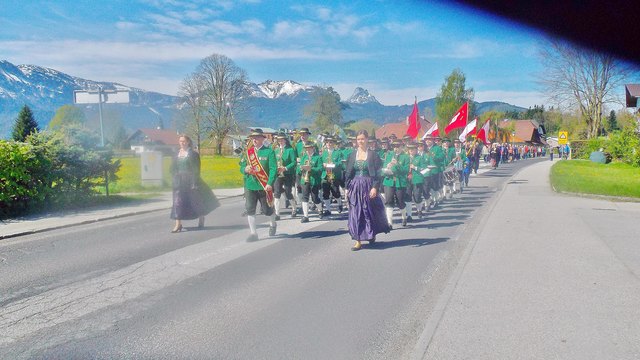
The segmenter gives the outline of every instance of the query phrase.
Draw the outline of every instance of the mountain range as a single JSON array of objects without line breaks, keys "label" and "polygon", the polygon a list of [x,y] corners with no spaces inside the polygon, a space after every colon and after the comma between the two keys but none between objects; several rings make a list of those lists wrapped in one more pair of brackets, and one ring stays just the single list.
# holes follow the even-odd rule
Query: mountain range
[{"label": "mountain range", "polygon": [[[96,89],[100,86],[106,90],[128,90],[130,99],[129,104],[103,104],[103,116],[106,129],[110,123],[121,123],[129,134],[140,128],[154,128],[159,127],[180,129],[185,115],[180,112],[181,102],[178,97],[127,86],[119,83],[94,81],[76,77],[48,68],[32,65],[16,65],[0,59],[0,138],[8,138],[18,113],[24,105],[29,105],[41,128],[45,128],[59,107],[73,104],[74,90],[87,90]],[[249,83],[246,87],[247,111],[242,114],[234,114],[247,126],[257,126],[275,128],[293,128],[303,124],[309,125],[310,120],[304,118],[304,108],[312,103],[315,93],[326,88],[318,86],[306,86],[290,80],[282,81],[269,80],[259,84]],[[343,117],[345,121],[355,121],[369,119],[378,124],[401,121],[411,113],[412,105],[392,106],[383,105],[365,89],[357,87],[351,97],[344,101]],[[504,111],[522,111],[526,109],[498,101],[475,103],[477,113],[481,114],[489,110]],[[98,126],[98,104],[84,104],[79,106],[83,109],[90,125]],[[417,102],[421,113],[435,114],[435,98]]]}]

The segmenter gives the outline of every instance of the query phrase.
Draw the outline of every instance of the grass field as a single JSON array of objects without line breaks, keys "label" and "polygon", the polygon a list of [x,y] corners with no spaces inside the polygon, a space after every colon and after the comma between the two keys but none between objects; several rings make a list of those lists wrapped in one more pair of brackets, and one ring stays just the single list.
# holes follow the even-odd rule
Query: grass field
[{"label": "grass field", "polygon": [[554,164],[551,170],[551,184],[557,191],[588,194],[622,197],[640,198],[640,168],[621,163],[600,164],[585,160],[571,160],[569,161],[561,161]]},{"label": "grass field", "polygon": [[[171,157],[163,157],[163,186],[159,187],[143,187],[141,184],[141,166],[139,157],[120,159],[122,165],[116,175],[121,178],[115,182],[111,182],[109,188],[111,193],[145,192],[162,191],[171,189],[171,177],[170,173]],[[203,156],[201,160],[201,176],[206,183],[213,189],[229,188],[235,188],[242,187],[242,176],[239,170],[239,159],[234,157],[210,156]]]}]

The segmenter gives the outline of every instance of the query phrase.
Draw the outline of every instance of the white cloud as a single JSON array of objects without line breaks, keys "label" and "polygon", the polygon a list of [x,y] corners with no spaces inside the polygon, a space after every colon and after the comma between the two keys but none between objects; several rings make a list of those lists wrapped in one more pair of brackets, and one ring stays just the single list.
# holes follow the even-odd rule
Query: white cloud
[{"label": "white cloud", "polygon": [[416,21],[412,21],[410,22],[388,22],[383,25],[386,29],[393,33],[400,35],[404,35],[411,34],[423,29],[423,23]]},{"label": "white cloud", "polygon": [[273,31],[273,35],[276,40],[301,39],[307,38],[313,35],[318,36],[320,29],[317,23],[307,20],[291,22],[293,21],[280,21],[275,24]]}]

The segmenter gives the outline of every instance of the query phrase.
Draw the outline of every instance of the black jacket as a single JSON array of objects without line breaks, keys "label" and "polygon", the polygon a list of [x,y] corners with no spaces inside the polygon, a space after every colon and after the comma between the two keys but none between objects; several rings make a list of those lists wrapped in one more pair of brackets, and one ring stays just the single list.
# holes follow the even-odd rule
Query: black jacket
[{"label": "black jacket", "polygon": [[[368,170],[370,175],[373,179],[373,187],[379,191],[380,181],[380,172],[382,165],[382,161],[376,152],[368,149],[367,152],[367,158]],[[357,154],[357,150],[354,150],[347,159],[345,175],[345,184],[348,189],[351,180],[355,177],[355,163]]]}]

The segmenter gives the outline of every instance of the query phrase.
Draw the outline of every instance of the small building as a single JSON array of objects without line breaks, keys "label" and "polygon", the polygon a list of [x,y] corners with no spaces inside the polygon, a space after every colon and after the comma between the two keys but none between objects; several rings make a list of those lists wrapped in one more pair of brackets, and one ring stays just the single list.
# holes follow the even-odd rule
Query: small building
[{"label": "small building", "polygon": [[152,150],[161,151],[166,154],[172,154],[179,148],[178,135],[177,130],[152,129],[139,129],[130,136],[128,140],[131,146],[131,149],[138,153],[145,151],[150,151]]},{"label": "small building", "polygon": [[508,137],[508,142],[518,144],[541,145],[546,145],[546,140],[544,127],[539,124],[536,120],[508,120],[504,121],[501,121],[498,126],[503,129],[512,127],[513,131]]},{"label": "small building", "polygon": [[[375,130],[375,137],[378,139],[388,137],[393,134],[398,138],[401,138],[406,135],[409,126],[406,120],[396,123],[388,123],[384,124],[380,127]],[[418,138],[421,138],[424,134],[433,124],[427,121],[422,117],[419,118],[420,125],[420,129],[418,133]]]},{"label": "small building", "polygon": [[626,102],[626,107],[637,108],[638,108],[638,99],[640,96],[640,84],[626,84],[625,86]]}]

